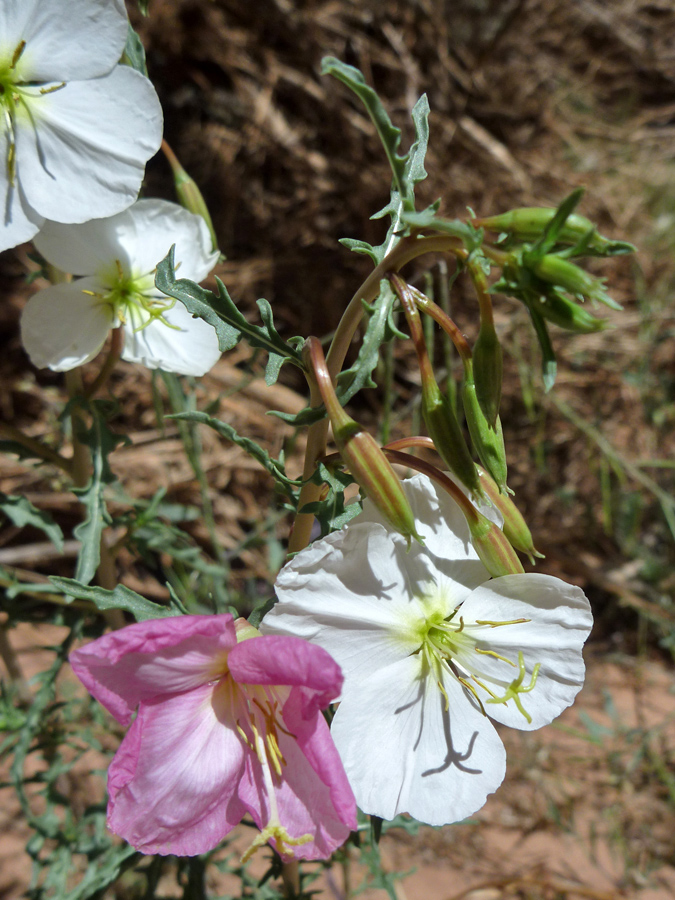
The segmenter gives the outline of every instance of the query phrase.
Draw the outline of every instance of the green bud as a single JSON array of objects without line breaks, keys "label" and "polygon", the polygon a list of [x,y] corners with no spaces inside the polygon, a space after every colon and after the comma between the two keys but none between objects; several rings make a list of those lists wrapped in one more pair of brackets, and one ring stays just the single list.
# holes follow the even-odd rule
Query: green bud
[{"label": "green bud", "polygon": [[598,319],[579,304],[555,292],[550,292],[549,294],[541,296],[533,302],[539,312],[545,319],[562,328],[575,333],[582,334],[594,333],[603,330],[608,324],[606,320]]},{"label": "green bud", "polygon": [[499,527],[478,512],[476,519],[467,519],[471,533],[472,543],[480,559],[492,577],[499,577],[504,575],[524,573],[524,569],[511,543]]},{"label": "green bud", "polygon": [[481,322],[479,334],[473,349],[473,370],[476,393],[481,409],[490,425],[495,426],[498,418],[501,397],[503,361],[501,345],[492,322],[487,320]]},{"label": "green bud", "polygon": [[503,532],[513,547],[527,555],[533,564],[535,557],[543,558],[543,554],[539,553],[534,547],[532,535],[522,515],[508,493],[500,491],[497,485],[489,474],[479,469],[481,480],[485,493],[492,504],[502,515],[504,520]]},{"label": "green bud", "polygon": [[465,360],[465,377],[462,392],[464,411],[472,442],[475,450],[482,464],[492,477],[502,491],[506,489],[507,467],[504,443],[500,418],[496,416],[495,426],[490,425],[482,409],[477,397],[476,386],[474,382],[471,361]]},{"label": "green bud", "polygon": [[[540,279],[556,286],[569,293],[601,302],[615,309],[623,308],[613,300],[606,292],[603,279],[596,278],[585,271],[578,266],[555,254],[547,254],[539,259],[532,260],[531,269]],[[526,266],[528,261],[524,260]]]},{"label": "green bud", "polygon": [[386,520],[395,530],[406,538],[409,547],[412,537],[423,545],[423,540],[417,532],[413,513],[399,478],[374,438],[345,413],[339,425],[333,424],[334,439],[341,455],[356,481]]},{"label": "green bud", "polygon": [[[475,224],[490,230],[505,233],[522,242],[536,241],[541,235],[558,210],[552,208],[518,208],[503,214],[475,220]],[[635,252],[635,247],[628,242],[610,240],[599,234],[591,221],[583,216],[573,214],[568,217],[558,233],[556,243],[572,246],[583,240],[586,248],[601,256],[611,256]]]},{"label": "green bud", "polygon": [[163,151],[171,167],[174,179],[174,185],[177,197],[181,206],[191,212],[201,216],[207,225],[212,241],[212,250],[218,250],[218,244],[210,213],[202,195],[196,183],[182,166],[180,162],[167,143],[163,140],[162,147]]},{"label": "green bud", "polygon": [[472,458],[461,428],[449,399],[442,394],[434,378],[426,376],[423,371],[422,384],[422,410],[424,421],[437,451],[450,470],[474,495],[482,496],[482,489],[477,470]]}]

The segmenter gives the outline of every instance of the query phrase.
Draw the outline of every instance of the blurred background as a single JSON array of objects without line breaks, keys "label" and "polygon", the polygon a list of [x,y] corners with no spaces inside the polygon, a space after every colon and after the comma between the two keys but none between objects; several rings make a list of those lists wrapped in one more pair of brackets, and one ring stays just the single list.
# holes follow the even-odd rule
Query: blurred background
[{"label": "blurred background", "polygon": [[[597,621],[587,653],[588,686],[558,724],[532,734],[506,734],[510,771],[503,789],[468,824],[386,836],[383,856],[388,867],[417,870],[399,883],[400,900],[472,900],[636,897],[665,900],[675,895],[675,434],[675,12],[672,0],[309,0],[151,0],[148,19],[128,8],[147,50],[148,69],[164,107],[166,139],[205,194],[225,257],[217,272],[243,310],[254,315],[256,297],[269,299],[281,335],[328,334],[372,264],[336,243],[343,236],[381,243],[384,222],[368,218],[389,200],[389,170],[367,114],[340,83],[320,77],[320,58],[330,54],[359,67],[382,98],[407,147],[413,135],[408,111],[424,91],[431,105],[428,179],[417,188],[421,207],[441,196],[446,216],[491,215],[517,206],[556,205],[577,185],[587,189],[578,211],[597,222],[603,234],[635,243],[638,255],[592,262],[624,310],[600,312],[612,325],[600,334],[575,336],[552,329],[560,369],[555,389],[544,395],[528,315],[514,300],[495,298],[496,320],[505,351],[503,420],[511,483],[544,559],[537,569],[578,583],[590,596]],[[182,407],[174,385],[143,369],[122,363],[112,379],[119,425],[133,440],[111,456],[120,484],[111,506],[121,516],[130,496],[148,499],[165,487],[167,546],[144,545],[139,557],[120,554],[119,581],[155,600],[167,599],[166,583],[222,593],[245,609],[267,598],[284,553],[288,522],[264,475],[241,450],[200,431],[201,470],[184,454],[185,433],[160,415]],[[32,264],[25,246],[0,256],[1,417],[37,437],[56,435],[64,396],[61,375],[32,368],[19,343],[18,316],[33,287],[25,282]],[[196,386],[198,402],[278,454],[284,446],[298,472],[303,441],[265,412],[273,408],[295,413],[305,405],[302,385],[287,368],[275,388],[265,388],[260,362],[237,348]],[[76,498],[45,468],[34,470],[11,455],[0,457],[0,491],[26,494],[38,508],[48,509],[69,536],[80,515]],[[6,526],[0,541],[0,575],[42,582],[48,574],[71,575],[76,546],[58,557],[32,529]],[[417,420],[418,375],[410,347],[399,343],[393,372],[398,397],[392,433],[408,433]],[[470,338],[476,333],[471,290],[459,279],[452,289],[453,316]],[[160,155],[147,168],[146,194],[174,199],[169,167]],[[48,639],[33,625],[13,636],[26,669]],[[372,390],[359,396],[358,418],[378,430],[383,396]],[[194,565],[188,549],[219,564],[215,574]],[[424,258],[437,284],[442,276],[438,262]],[[410,268],[407,276],[423,286],[426,272]]]}]

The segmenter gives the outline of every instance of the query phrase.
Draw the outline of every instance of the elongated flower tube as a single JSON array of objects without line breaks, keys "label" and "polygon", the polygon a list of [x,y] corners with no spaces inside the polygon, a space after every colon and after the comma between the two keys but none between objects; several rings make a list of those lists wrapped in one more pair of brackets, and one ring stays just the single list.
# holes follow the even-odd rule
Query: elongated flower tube
[{"label": "elongated flower tube", "polygon": [[135,201],[143,178],[146,161],[159,149],[162,131],[162,111],[151,81],[132,68],[118,64],[126,42],[129,27],[123,0],[7,0],[0,4],[0,195],[3,213],[0,222],[0,251],[31,239],[46,220],[74,223],[116,214]]},{"label": "elongated flower tube", "polygon": [[498,414],[493,424],[490,423],[478,398],[471,360],[464,360],[464,381],[462,389],[462,394],[465,416],[473,446],[482,464],[490,474],[501,491],[506,491],[507,471],[506,457],[501,422]]},{"label": "elongated flower tube", "polygon": [[513,547],[527,555],[533,564],[535,557],[544,558],[542,554],[535,549],[532,535],[527,523],[508,493],[500,491],[497,485],[487,472],[479,468],[479,472],[485,493],[492,504],[499,512],[503,518],[503,532]]},{"label": "elongated flower tube", "polygon": [[413,545],[407,553],[404,540],[389,528],[371,503],[343,529],[317,541],[294,557],[282,570],[275,585],[279,601],[261,622],[262,633],[301,636],[327,649],[341,665],[346,680],[331,731],[361,809],[388,820],[404,812],[435,826],[460,820],[475,812],[504,779],[506,753],[492,721],[529,731],[549,722],[572,703],[584,680],[584,667],[581,650],[592,623],[589,603],[580,589],[541,573],[512,575],[491,579],[471,543],[470,533],[458,506],[422,475],[403,482],[426,546]]},{"label": "elongated flower tube", "polygon": [[47,222],[35,239],[36,246],[49,263],[61,270],[81,277],[40,290],[26,304],[21,319],[21,335],[26,350],[34,365],[64,372],[91,360],[99,353],[111,328],[123,328],[124,334],[123,359],[166,371],[199,376],[209,370],[221,356],[215,329],[204,321],[192,317],[182,304],[165,296],[154,285],[154,269],[174,244],[182,275],[201,282],[216,264],[218,253],[211,250],[211,241],[205,221],[174,203],[155,199],[142,199],[118,215],[77,225]]},{"label": "elongated flower tube", "polygon": [[217,251],[218,243],[210,214],[204,198],[195,181],[183,167],[178,158],[167,142],[162,140],[162,150],[172,170],[176,195],[181,205],[189,211],[202,217],[207,225],[212,242],[212,249]]},{"label": "elongated flower tube", "polygon": [[534,306],[545,319],[568,331],[579,334],[586,334],[593,333],[603,330],[607,325],[607,321],[594,316],[578,303],[554,291],[550,291],[542,296],[537,296],[528,303],[530,307]]},{"label": "elongated flower tube", "polygon": [[411,539],[420,540],[416,528],[413,514],[399,478],[374,438],[349,416],[339,402],[327,369],[322,347],[317,338],[311,336],[305,343],[304,356],[316,381],[332,427],[334,439],[341,456],[359,485],[392,527],[410,543]]},{"label": "elongated flower tube", "polygon": [[321,711],[339,695],[343,680],[338,666],[324,650],[293,637],[261,637],[245,622],[238,642],[232,615],[180,616],[141,622],[110,633],[70,654],[71,667],[93,696],[129,729],[108,771],[108,827],[144,854],[198,855],[210,851],[248,813],[261,831],[244,857],[268,841],[284,860],[328,858],[356,825],[354,798]]},{"label": "elongated flower tube", "polygon": [[[575,264],[555,254],[547,254],[531,262],[532,271],[541,279],[574,295],[598,301],[615,309],[622,309],[620,305],[610,297],[605,288],[604,279],[594,277]],[[523,253],[524,263],[528,264]]]}]

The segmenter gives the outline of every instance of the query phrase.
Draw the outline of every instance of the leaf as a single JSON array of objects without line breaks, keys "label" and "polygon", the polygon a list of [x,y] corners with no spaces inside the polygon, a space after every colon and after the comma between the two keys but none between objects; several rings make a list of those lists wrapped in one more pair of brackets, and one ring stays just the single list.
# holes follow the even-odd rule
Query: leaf
[{"label": "leaf", "polygon": [[429,133],[428,119],[430,111],[427,95],[423,93],[413,108],[411,113],[415,129],[416,138],[410,149],[406,163],[405,178],[408,183],[414,185],[425,179],[427,175],[424,165],[428,145]]},{"label": "leaf", "polygon": [[290,479],[285,473],[283,465],[279,460],[275,460],[259,445],[251,439],[240,434],[229,424],[200,411],[192,411],[166,416],[171,419],[184,420],[207,425],[212,428],[219,434],[231,441],[241,448],[260,463],[273,478],[284,487],[286,493],[292,494],[289,488],[300,486],[301,482]]},{"label": "leaf", "polygon": [[78,426],[77,420],[73,419],[73,427],[78,428],[78,439],[91,450],[93,470],[89,483],[83,488],[72,488],[74,492],[86,509],[86,517],[73,531],[73,536],[82,542],[82,546],[78,559],[75,576],[78,581],[88,583],[92,580],[100,562],[100,543],[104,526],[110,524],[111,520],[105,504],[104,491],[106,485],[116,480],[108,464],[108,455],[119,443],[127,441],[126,437],[113,433],[107,425],[104,415],[109,405],[96,401],[87,405],[93,421],[89,430]]},{"label": "leaf", "polygon": [[179,614],[176,610],[150,601],[124,585],[119,585],[113,590],[108,590],[95,586],[85,585],[77,580],[58,576],[50,576],[50,582],[65,594],[76,599],[87,600],[93,603],[99,610],[120,609],[130,612],[138,622],[142,621],[172,616]]},{"label": "leaf", "polygon": [[148,77],[145,50],[140,38],[129,22],[126,44],[122,56],[122,63],[131,67]]},{"label": "leaf", "polygon": [[175,245],[157,267],[155,285],[163,293],[180,301],[193,316],[203,319],[216,330],[221,351],[225,352],[235,347],[241,338],[245,337],[250,345],[280,356],[303,368],[302,357],[298,349],[282,339],[274,326],[271,307],[266,300],[258,300],[258,307],[264,324],[260,326],[249,323],[233,302],[221,280],[217,278],[218,295],[186,279],[176,280],[174,260]]},{"label": "leaf", "polygon": [[483,237],[483,229],[476,229],[470,224],[457,219],[453,220],[444,219],[436,216],[437,203],[421,212],[407,212],[402,215],[402,220],[406,225],[416,228],[433,228],[438,231],[461,239],[470,251],[477,249],[481,246]]},{"label": "leaf", "polygon": [[351,367],[340,373],[337,383],[337,393],[339,401],[343,406],[364,387],[377,387],[370,375],[378,364],[380,346],[392,336],[388,326],[396,298],[388,281],[384,278],[380,283],[380,293],[372,306],[365,304],[366,311],[369,315],[368,323],[357,359]]},{"label": "leaf", "polygon": [[261,605],[253,609],[251,613],[249,614],[248,619],[249,624],[258,629],[264,616],[275,606],[278,601],[277,596],[273,596]]},{"label": "leaf", "polygon": [[338,469],[333,470],[320,462],[310,481],[319,485],[326,484],[329,489],[326,498],[322,500],[305,504],[298,513],[310,513],[314,515],[321,526],[321,531],[323,536],[340,529],[361,512],[361,505],[357,500],[345,505],[344,494],[345,488],[355,483],[351,475]]},{"label": "leaf", "polygon": [[350,238],[341,238],[338,242],[352,251],[360,254],[369,256],[376,266],[380,262],[382,257],[372,245],[367,242]]},{"label": "leaf", "polygon": [[387,156],[393,176],[394,187],[402,198],[405,206],[407,201],[410,208],[414,209],[414,204],[406,189],[406,165],[409,155],[401,156],[397,153],[401,138],[401,130],[393,125],[375,90],[367,84],[360,70],[333,57],[325,57],[322,61],[322,74],[328,74],[338,79],[353,91],[363,103],[374,124]]},{"label": "leaf", "polygon": [[20,528],[29,525],[37,528],[44,533],[61,553],[63,550],[63,534],[61,528],[54,520],[50,514],[37,508],[24,497],[17,495],[6,495],[0,491],[0,509],[14,525]]},{"label": "leaf", "polygon": [[542,358],[542,374],[544,386],[546,392],[550,391],[554,385],[557,373],[557,364],[555,354],[550,339],[546,322],[537,309],[530,302],[527,306],[541,350]]},{"label": "leaf", "polygon": [[7,454],[12,454],[17,455],[20,460],[41,459],[38,455],[18,442],[11,440],[0,440],[0,452]]}]

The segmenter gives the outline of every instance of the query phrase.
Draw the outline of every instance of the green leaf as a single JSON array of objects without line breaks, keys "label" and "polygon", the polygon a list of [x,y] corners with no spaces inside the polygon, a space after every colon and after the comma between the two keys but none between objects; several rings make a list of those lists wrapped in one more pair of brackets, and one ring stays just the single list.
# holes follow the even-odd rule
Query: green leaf
[{"label": "green leaf", "polygon": [[379,360],[379,351],[382,344],[392,336],[389,327],[390,318],[396,298],[388,281],[384,278],[380,283],[380,292],[373,305],[364,304],[368,319],[368,323],[357,359],[351,367],[340,373],[337,382],[337,393],[339,401],[343,406],[364,387],[377,387],[371,376]]},{"label": "green leaf", "polygon": [[107,426],[105,415],[108,408],[107,404],[96,401],[87,405],[92,418],[92,426],[85,430],[74,418],[73,427],[78,428],[78,439],[91,450],[93,470],[89,483],[83,488],[72,488],[74,492],[86,509],[86,517],[73,531],[74,537],[81,541],[82,546],[78,559],[75,576],[78,581],[88,583],[92,580],[100,562],[100,545],[103,528],[111,522],[105,503],[104,490],[106,486],[116,480],[108,464],[108,455],[120,443],[128,441],[126,437],[114,433]]},{"label": "green leaf", "polygon": [[24,497],[17,495],[6,495],[0,491],[0,509],[14,525],[20,528],[28,525],[38,528],[49,538],[59,551],[63,552],[63,534],[59,525],[55,522],[50,514],[37,508]]},{"label": "green leaf", "polygon": [[249,624],[258,629],[264,616],[275,606],[278,601],[277,596],[273,596],[261,605],[253,609],[251,613],[249,614],[248,619]]},{"label": "green leaf", "polygon": [[413,108],[411,113],[415,129],[416,138],[410,149],[405,168],[405,179],[407,183],[413,186],[425,179],[427,175],[424,165],[428,145],[429,133],[428,119],[430,111],[427,95],[423,93]]},{"label": "green leaf", "polygon": [[[250,345],[290,360],[303,369],[302,357],[298,349],[282,339],[274,326],[271,308],[267,300],[258,300],[258,307],[264,324],[260,326],[249,323],[233,302],[221,280],[217,278],[218,295],[186,279],[175,280],[174,247],[172,247],[167,257],[158,264],[155,281],[156,287],[165,294],[180,301],[193,316],[203,319],[216,330],[221,351],[225,352],[235,347],[241,338],[245,337]],[[276,363],[270,371],[274,372]]]},{"label": "green leaf", "polygon": [[321,532],[323,536],[340,529],[361,512],[361,505],[357,500],[345,505],[344,492],[345,488],[355,483],[351,475],[338,469],[333,470],[321,462],[310,480],[318,485],[327,484],[329,489],[326,499],[306,504],[298,512],[313,514],[321,526]]},{"label": "green leaf", "polygon": [[102,588],[83,584],[77,580],[58,576],[50,576],[50,582],[65,594],[76,599],[87,600],[93,603],[99,610],[120,609],[130,612],[137,621],[167,617],[179,614],[176,610],[152,602],[125,586],[120,584],[113,590],[106,590]]},{"label": "green leaf", "polygon": [[463,241],[468,250],[472,251],[481,247],[483,236],[483,229],[476,229],[470,224],[457,219],[453,220],[444,219],[436,215],[437,203],[421,212],[405,212],[402,216],[402,220],[406,225],[416,228],[432,228],[443,233],[459,238]]},{"label": "green leaf", "polygon": [[378,253],[378,249],[375,248],[367,242],[350,238],[341,238],[338,242],[352,251],[360,254],[369,256],[376,266],[381,261],[382,255]]},{"label": "green leaf", "polygon": [[534,305],[530,303],[527,306],[541,350],[542,358],[542,374],[544,386],[546,392],[550,391],[554,385],[557,373],[557,363],[554,351],[551,342],[546,322]]},{"label": "green leaf", "polygon": [[260,463],[267,472],[285,489],[286,493],[293,494],[289,489],[298,486],[302,483],[291,479],[285,474],[283,463],[271,457],[263,448],[250,438],[241,435],[229,424],[200,411],[194,411],[170,415],[166,418],[184,420],[207,425],[212,428],[219,434],[231,441],[241,448]]},{"label": "green leaf", "polygon": [[127,38],[121,61],[122,63],[131,67],[148,77],[145,52],[143,45],[138,35],[129,22]]},{"label": "green leaf", "polygon": [[325,57],[322,61],[322,74],[332,75],[352,90],[364,104],[374,124],[387,156],[391,169],[395,188],[403,199],[404,206],[414,209],[414,204],[406,188],[406,165],[409,155],[401,156],[397,153],[401,138],[401,130],[393,125],[375,90],[367,84],[360,70],[333,57]]}]

